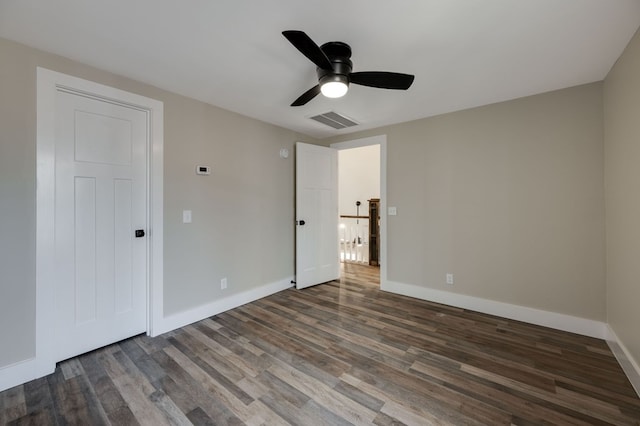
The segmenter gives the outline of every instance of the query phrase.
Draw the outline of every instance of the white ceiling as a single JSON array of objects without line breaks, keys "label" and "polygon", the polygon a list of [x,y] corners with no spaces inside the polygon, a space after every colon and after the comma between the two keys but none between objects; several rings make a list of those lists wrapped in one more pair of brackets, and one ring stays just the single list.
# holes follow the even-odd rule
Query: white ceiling
[{"label": "white ceiling", "polygon": [[[444,113],[604,79],[640,24],[640,0],[631,0],[177,0],[0,0],[0,37],[7,38],[264,121],[320,138]],[[336,40],[352,45],[354,71],[393,71],[417,75],[409,91],[391,91],[352,85],[346,97],[332,100],[319,96],[303,107],[289,107],[291,101],[316,84],[315,67],[281,35],[282,30],[301,29],[319,44]],[[347,130],[334,130],[307,118],[332,109],[362,124]]]}]

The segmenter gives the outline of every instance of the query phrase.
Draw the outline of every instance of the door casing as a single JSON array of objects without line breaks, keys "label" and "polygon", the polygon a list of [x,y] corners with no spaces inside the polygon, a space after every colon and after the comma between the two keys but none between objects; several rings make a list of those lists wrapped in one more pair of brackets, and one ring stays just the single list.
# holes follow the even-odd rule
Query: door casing
[{"label": "door casing", "polygon": [[339,150],[351,149],[365,146],[376,145],[380,145],[380,238],[380,288],[384,290],[387,282],[387,267],[388,263],[387,248],[387,179],[386,175],[387,165],[387,136],[383,134],[377,136],[369,137],[331,144],[330,147]]},{"label": "door casing", "polygon": [[147,192],[146,196],[148,232],[147,245],[147,334],[154,336],[154,324],[159,324],[163,317],[163,112],[163,102],[86,80],[38,67],[37,72],[37,128],[36,251],[36,350],[35,356],[36,378],[52,373],[55,368],[55,337],[53,330],[55,310],[52,302],[54,295],[54,270],[55,228],[54,223],[55,201],[55,101],[58,89],[76,93],[104,101],[128,106],[143,110],[147,115],[148,138],[147,143]]}]

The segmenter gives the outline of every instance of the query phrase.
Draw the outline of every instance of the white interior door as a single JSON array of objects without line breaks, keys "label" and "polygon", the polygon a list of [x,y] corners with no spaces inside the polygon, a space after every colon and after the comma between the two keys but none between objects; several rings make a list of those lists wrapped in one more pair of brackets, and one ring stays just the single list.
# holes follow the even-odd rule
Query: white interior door
[{"label": "white interior door", "polygon": [[136,237],[135,230],[146,230],[146,150],[148,134],[148,119],[146,111],[58,89],[55,102],[55,301],[55,322],[56,362],[146,331],[146,237]]},{"label": "white interior door", "polygon": [[337,150],[329,148],[301,143],[296,143],[296,288],[300,289],[339,278],[338,214],[338,167]]}]

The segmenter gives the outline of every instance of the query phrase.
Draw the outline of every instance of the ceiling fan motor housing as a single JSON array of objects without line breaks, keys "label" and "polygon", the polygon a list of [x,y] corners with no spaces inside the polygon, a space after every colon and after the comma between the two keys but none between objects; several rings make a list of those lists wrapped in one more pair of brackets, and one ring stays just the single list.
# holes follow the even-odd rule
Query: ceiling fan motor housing
[{"label": "ceiling fan motor housing", "polygon": [[342,82],[348,85],[350,81],[348,77],[352,70],[351,49],[347,43],[333,41],[324,44],[320,47],[331,63],[333,69],[329,70],[318,67],[316,69],[320,86],[321,85],[333,81],[337,81]]}]

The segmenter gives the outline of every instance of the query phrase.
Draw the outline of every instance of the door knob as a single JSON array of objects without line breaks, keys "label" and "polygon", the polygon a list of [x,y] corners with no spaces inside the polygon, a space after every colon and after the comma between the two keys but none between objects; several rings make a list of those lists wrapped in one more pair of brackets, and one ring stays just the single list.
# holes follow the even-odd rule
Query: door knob
[{"label": "door knob", "polygon": [[135,236],[136,238],[140,238],[145,236],[145,231],[142,229],[137,229],[139,230],[135,230]]}]

